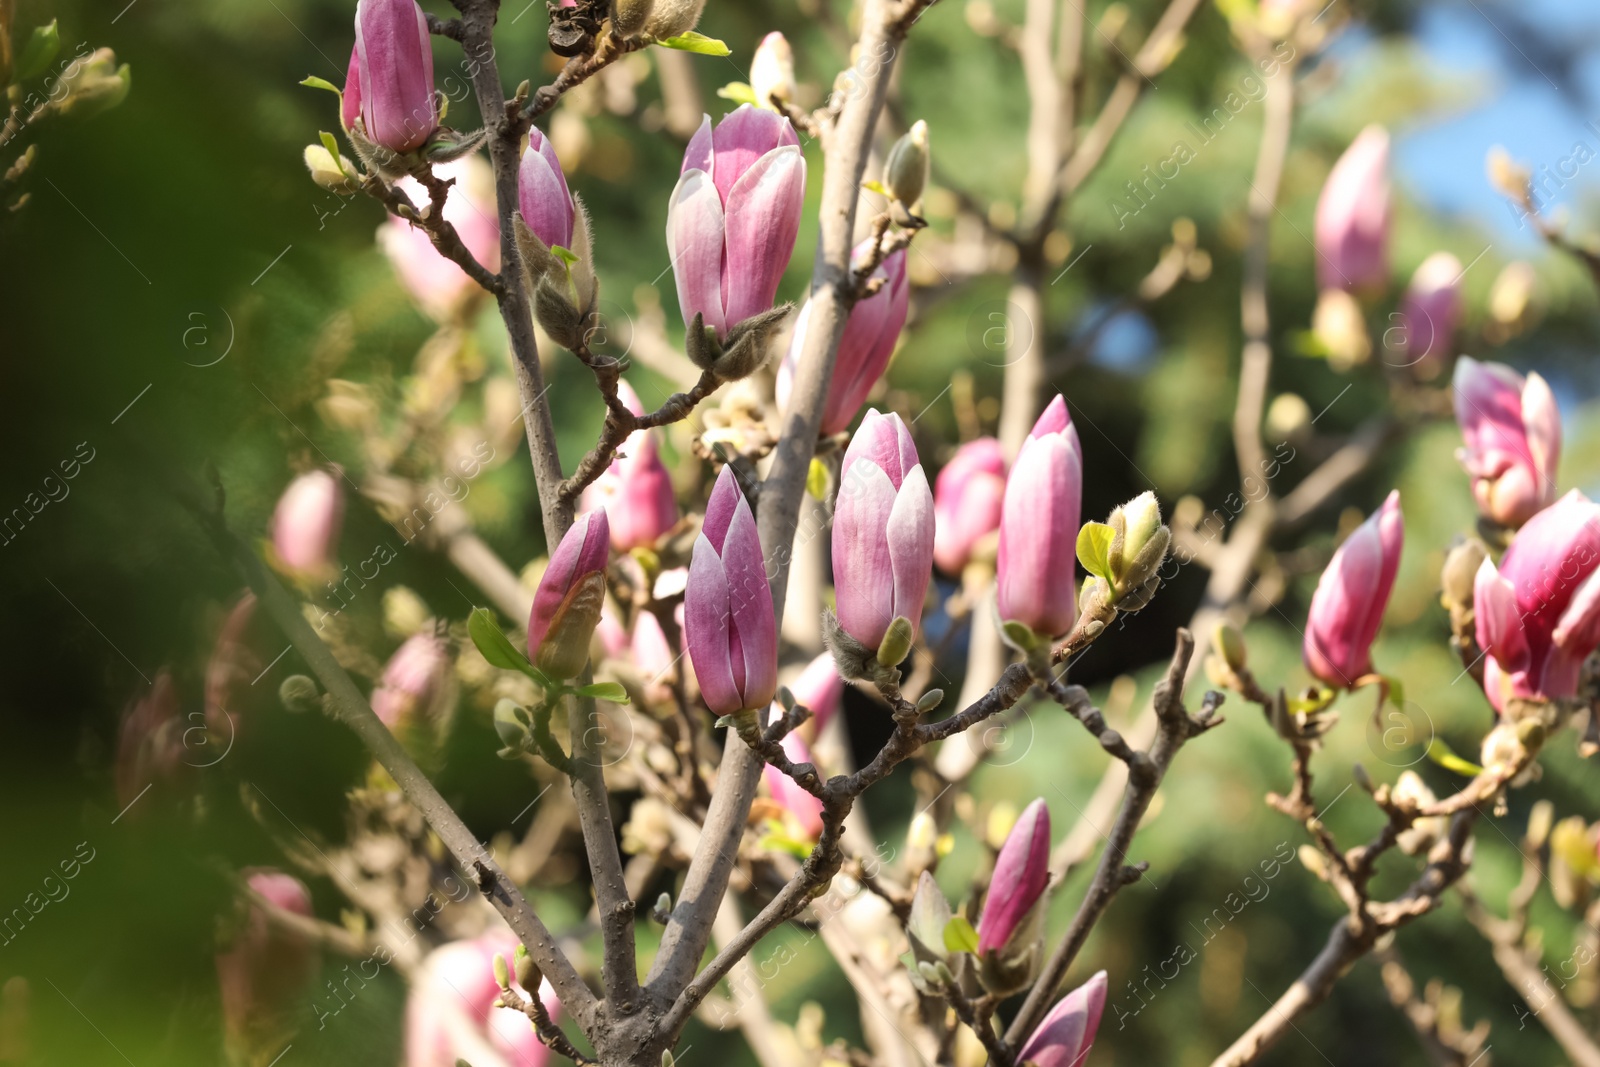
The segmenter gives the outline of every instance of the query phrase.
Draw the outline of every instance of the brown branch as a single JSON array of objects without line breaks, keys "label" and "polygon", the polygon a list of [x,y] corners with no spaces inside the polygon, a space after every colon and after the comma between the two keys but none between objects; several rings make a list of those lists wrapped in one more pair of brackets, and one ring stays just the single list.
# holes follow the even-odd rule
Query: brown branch
[{"label": "brown branch", "polygon": [[1020,1010],[1006,1030],[1005,1044],[1017,1050],[1042,1020],[1070,966],[1096,924],[1120,889],[1143,874],[1143,865],[1130,867],[1126,862],[1127,851],[1143,817],[1170,764],[1184,742],[1222,721],[1214,716],[1222,696],[1209,692],[1198,716],[1191,717],[1182,704],[1184,682],[1195,644],[1189,630],[1179,629],[1176,636],[1176,646],[1165,677],[1157,686],[1153,702],[1158,721],[1157,735],[1145,759],[1130,762],[1123,803],[1105,845],[1097,872],[1067,931],[1044,966]]},{"label": "brown branch", "polygon": [[702,371],[699,379],[689,391],[672,394],[656,411],[640,416],[634,415],[618,397],[619,363],[595,358],[588,354],[586,350],[578,355],[594,372],[607,406],[607,414],[599,441],[580,462],[573,475],[560,484],[559,494],[562,501],[572,502],[610,466],[618,449],[631,433],[678,422],[688,418],[698,404],[718,388],[721,382],[711,370]]},{"label": "brown branch", "polygon": [[[808,328],[781,437],[774,450],[771,467],[758,499],[758,532],[767,557],[776,616],[782,618],[791,554],[805,482],[816,444],[823,406],[849,308],[850,256],[861,185],[898,48],[909,28],[908,7],[885,0],[866,0],[852,89],[844,94],[837,120],[824,136],[826,163],[821,197],[819,247],[813,270]],[[679,1006],[707,943],[718,904],[726,888],[759,778],[761,761],[730,731],[704,830],[646,984],[652,995],[662,999],[677,997]],[[670,1017],[680,1026],[687,1014],[675,1006]]]},{"label": "brown branch", "polygon": [[580,1026],[588,1027],[596,1017],[600,1005],[521,892],[445,800],[371,708],[355,684],[302,615],[299,604],[266,569],[251,549],[225,526],[219,513],[193,508],[219,549],[236,563],[270,617],[280,627],[326,689],[339,719],[351,728],[429,824],[463,870],[478,874],[473,878],[514,931]]}]

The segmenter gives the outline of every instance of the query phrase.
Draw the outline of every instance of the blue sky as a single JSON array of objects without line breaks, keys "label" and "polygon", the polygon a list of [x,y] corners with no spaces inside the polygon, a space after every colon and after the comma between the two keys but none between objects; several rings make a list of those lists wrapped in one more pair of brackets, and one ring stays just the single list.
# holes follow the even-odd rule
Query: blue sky
[{"label": "blue sky", "polygon": [[[1537,169],[1541,164],[1554,169],[1565,159],[1567,173],[1577,172],[1550,200],[1555,204],[1580,205],[1600,188],[1600,133],[1585,124],[1592,121],[1600,128],[1600,4],[1593,0],[1518,0],[1513,4],[1479,0],[1441,0],[1423,7],[1417,26],[1417,39],[1432,63],[1441,71],[1477,82],[1478,99],[1469,108],[1438,121],[1399,132],[1394,158],[1399,177],[1409,191],[1439,210],[1480,220],[1521,251],[1537,246],[1529,230],[1519,229],[1513,214],[1485,180],[1484,157],[1492,145],[1502,145],[1516,159]],[[1589,45],[1570,78],[1581,99],[1574,101],[1557,89],[1563,78],[1536,50],[1523,49],[1511,39],[1517,37],[1512,18],[1540,27],[1560,27],[1560,37]],[[1573,158],[1574,143],[1584,141],[1597,156],[1579,168]]]}]

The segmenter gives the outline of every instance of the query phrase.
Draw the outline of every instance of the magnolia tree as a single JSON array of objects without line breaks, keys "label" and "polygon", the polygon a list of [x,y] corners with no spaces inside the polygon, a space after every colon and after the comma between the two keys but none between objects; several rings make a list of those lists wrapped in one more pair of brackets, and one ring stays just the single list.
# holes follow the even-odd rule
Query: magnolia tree
[{"label": "magnolia tree", "polygon": [[[286,861],[333,879],[359,921],[329,922],[292,875],[258,868],[239,873],[241,903],[217,956],[229,1054],[242,1063],[275,1063],[307,1018],[319,950],[403,972],[412,987],[403,1029],[407,1065],[671,1064],[690,1021],[741,1031],[761,1063],[1088,1063],[1109,994],[1148,987],[1147,971],[1089,973],[1079,960],[1091,930],[1161,857],[1138,858],[1137,832],[1187,745],[1214,745],[1225,701],[1237,718],[1256,705],[1283,743],[1284,789],[1266,802],[1304,829],[1299,858],[1344,907],[1323,948],[1214,1064],[1256,1063],[1371,953],[1436,1063],[1474,1063],[1488,1040],[1413,988],[1391,937],[1458,894],[1522,996],[1538,995],[1526,909],[1546,870],[1578,905],[1599,872],[1593,831],[1538,807],[1523,833],[1530,875],[1501,918],[1469,888],[1474,836],[1538,770],[1547,745],[1600,742],[1592,701],[1600,631],[1600,506],[1559,484],[1560,412],[1544,379],[1457,354],[1462,265],[1446,252],[1426,259],[1399,303],[1391,380],[1402,416],[1379,415],[1281,495],[1267,438],[1269,237],[1295,109],[1294,71],[1328,32],[1319,4],[1238,5],[1230,24],[1240,50],[1268,76],[1242,277],[1243,353],[1234,431],[1244,508],[1225,540],[1192,508],[1167,516],[1151,491],[1085,522],[1083,422],[1095,400],[1050,392],[1039,344],[1008,358],[995,438],[976,435],[951,454],[875,397],[914,303],[910,258],[958,240],[927,222],[938,121],[905,123],[886,106],[896,65],[931,0],[862,0],[851,61],[825,96],[797,84],[790,45],[769,33],[721,116],[692,117],[664,234],[685,331],[681,354],[641,314],[625,358],[615,353],[589,215],[569,185],[553,129],[565,94],[645,48],[667,65],[728,53],[702,0],[568,0],[549,7],[548,44],[566,65],[540,89],[498,68],[496,0],[456,0],[457,18],[426,15],[413,0],[360,0],[337,113],[346,143],[327,133],[304,156],[319,185],[387,208],[379,241],[420,306],[439,322],[397,411],[383,411],[360,382],[334,381],[318,409],[365,444],[347,468],[310,468],[285,489],[261,546],[234,533],[217,502],[194,506],[251,586],[224,626],[207,679],[207,731],[234,736],[229,695],[262,667],[248,634],[275,626],[309,667],[279,689],[289,710],[319,709],[355,732],[377,762],[350,799],[351,842],[312,854],[286,835]],[[1305,677],[1256,671],[1239,626],[1270,539],[1337,497],[1399,436],[1453,401],[1464,475],[1439,476],[1438,493],[1472,494],[1480,527],[1440,551],[1448,643],[1495,712],[1478,753],[1434,752],[1462,783],[1439,797],[1416,775],[1354,775],[1382,828],[1367,842],[1337,841],[1322,814],[1342,792],[1312,780],[1312,759],[1343,706],[1404,709],[1404,684],[1373,659],[1402,552],[1403,507],[1429,507],[1388,492],[1327,560],[1303,625]],[[1140,94],[1178,54],[1197,0],[1173,0],[1080,130],[1082,10],[1032,1],[1016,41],[1030,85],[1029,176],[1015,223],[981,222],[1013,254],[1012,318],[1042,318],[1061,207],[1097,167]],[[429,782],[457,708],[490,708],[502,755],[569,797],[552,826],[576,820],[593,904],[587,916],[542,917],[523,889],[554,846],[550,831],[487,846]],[[1097,832],[1056,835],[1049,796],[991,818],[975,890],[952,898],[937,877],[957,811],[1002,722],[1066,712],[1099,743],[1108,769],[1082,821]],[[1320,287],[1311,340],[1337,365],[1360,365],[1373,346],[1365,316],[1389,306],[1389,135],[1367,128],[1328,175],[1314,218]],[[336,557],[350,487],[407,537],[443,554],[487,606],[446,616],[397,585],[382,598],[389,660],[338,618],[354,578]],[[1212,573],[1194,623],[1138,655],[1168,663],[1143,716],[1115,730],[1071,669],[1194,560]],[[860,1004],[865,1047],[805,1041],[802,1022],[775,1020],[754,950],[788,923],[816,930]],[[522,420],[550,558],[518,575],[428,485],[462,485],[511,456]],[[168,678],[126,720],[118,788],[177,777],[180,737]],[[597,440],[580,454],[560,454],[545,372],[563,349],[590,371],[606,412]],[[459,370],[467,312],[486,298],[499,306],[514,373],[483,384],[476,427],[447,421],[470,382]],[[902,848],[877,849],[860,798],[892,775],[908,777],[919,800]],[[434,70],[434,37],[461,51],[483,127],[451,129]],[[1600,1064],[1593,1033],[1559,997],[1537,1014],[1574,1063]],[[1206,267],[1183,227],[1137,297],[1150,301]],[[809,200],[820,222],[803,306],[777,302]],[[840,709],[848,689],[886,725],[880,749],[853,751]],[[961,694],[932,687],[933,664],[960,631],[970,651]],[[652,410],[625,379],[636,361],[684,386]],[[1050,897],[1100,850],[1066,926],[1046,921]],[[1536,219],[1528,175],[1500,159],[1495,180]],[[1380,894],[1373,878],[1383,859],[1410,869],[1409,884]],[[661,436],[675,424],[688,447],[669,465]],[[393,934],[408,913],[424,937]]]}]

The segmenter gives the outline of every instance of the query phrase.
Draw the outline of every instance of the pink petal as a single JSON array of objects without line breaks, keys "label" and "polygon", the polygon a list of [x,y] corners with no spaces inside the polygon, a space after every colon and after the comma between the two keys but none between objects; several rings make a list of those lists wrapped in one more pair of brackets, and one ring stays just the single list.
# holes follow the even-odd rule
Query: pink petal
[{"label": "pink petal", "polygon": [[705,324],[721,335],[727,327],[722,295],[722,277],[724,264],[725,220],[721,202],[708,174],[692,169],[681,176],[669,202],[667,228],[667,242],[685,325],[690,326],[696,313],[703,314]]},{"label": "pink petal", "polygon": [[886,528],[896,501],[896,490],[879,466],[864,458],[855,464],[849,478],[843,480],[838,494],[832,532],[832,550],[838,618],[843,629],[863,645],[876,649],[893,617],[894,575]]},{"label": "pink petal", "polygon": [[726,322],[730,326],[772,308],[779,283],[793,252],[803,207],[806,165],[798,147],[786,146],[765,154],[741,176],[725,199],[726,249],[724,284]]},{"label": "pink petal", "polygon": [[915,631],[919,628],[923,606],[931,576],[935,527],[932,494],[920,463],[907,474],[897,494],[886,528],[894,585],[892,615],[908,617]]},{"label": "pink petal", "polygon": [[704,701],[715,714],[729,714],[741,710],[742,698],[734,679],[729,652],[730,615],[728,582],[721,559],[706,537],[702,534],[696,541],[692,554],[688,584],[685,595],[685,639]]}]

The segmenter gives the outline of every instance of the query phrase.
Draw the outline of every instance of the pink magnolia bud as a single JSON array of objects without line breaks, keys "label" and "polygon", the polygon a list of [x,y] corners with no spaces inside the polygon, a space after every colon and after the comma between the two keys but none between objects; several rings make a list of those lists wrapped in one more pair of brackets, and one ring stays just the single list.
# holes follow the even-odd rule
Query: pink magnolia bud
[{"label": "pink magnolia bud", "polygon": [[257,602],[254,593],[246,589],[238,598],[219,631],[205,673],[205,721],[207,730],[215,733],[219,747],[226,748],[234,734],[237,724],[233,706],[236,695],[259,676],[265,664],[247,639],[254,616]]},{"label": "pink magnolia bud", "polygon": [[540,581],[528,624],[528,655],[537,667],[561,681],[580,674],[587,662],[590,642],[601,617],[605,594],[605,569],[608,557],[609,529],[605,511],[589,512],[577,520],[564,535]]},{"label": "pink magnolia bud", "polygon": [[[548,1061],[548,1050],[538,1038],[528,1017],[517,1009],[493,1007],[501,992],[495,979],[493,959],[497,953],[512,963],[516,941],[492,934],[471,940],[453,941],[433,951],[423,961],[414,977],[406,1009],[405,1067],[454,1067],[461,1058],[478,1067],[542,1067]],[[541,984],[540,996],[554,1019],[560,1016],[560,1005],[547,981]],[[513,980],[512,989],[524,998],[530,994]]]},{"label": "pink magnolia bud", "polygon": [[667,239],[685,324],[691,323],[696,313],[722,338],[733,325],[772,308],[779,282],[792,254],[803,206],[806,165],[789,119],[745,104],[726,117],[713,129],[708,115],[686,149],[681,175],[668,206]]},{"label": "pink magnolia bud", "polygon": [[1005,487],[999,531],[996,596],[999,616],[1004,621],[1019,621],[1040,635],[1059,636],[1072,628],[1077,613],[1075,573],[1076,544],[1081,518],[1082,450],[1063,397],[1058,395],[1042,414],[1016,458]]},{"label": "pink magnolia bud", "polygon": [[876,650],[895,617],[906,617],[916,633],[931,576],[935,525],[932,494],[910,433],[898,415],[870,410],[855,434],[843,458],[832,532],[832,554],[839,625],[863,646]]},{"label": "pink magnolia bud", "polygon": [[1391,491],[1384,503],[1338,548],[1319,581],[1311,602],[1303,648],[1304,663],[1315,677],[1336,688],[1348,688],[1372,671],[1370,647],[1377,634],[1397,573],[1403,540],[1403,521],[1398,491]]},{"label": "pink magnolia bud", "polygon": [[[391,215],[378,230],[378,241],[408,291],[426,313],[440,322],[452,319],[480,288],[459,266],[438,252],[425,231]],[[488,271],[500,269],[500,237],[493,176],[490,165],[476,153],[447,164],[435,165],[434,174],[441,179],[455,179],[446,197],[442,216],[453,225],[465,246]],[[394,183],[418,206],[429,203],[428,193],[417,180],[405,176]]]},{"label": "pink magnolia bud", "polygon": [[393,152],[406,153],[423,145],[438,126],[430,34],[424,13],[415,0],[359,0],[355,20],[355,49],[358,60],[361,115],[368,140]]},{"label": "pink magnolia bud", "polygon": [[272,542],[278,561],[288,570],[300,577],[311,578],[331,569],[344,513],[343,491],[337,471],[317,469],[298,476],[287,488],[277,504],[272,521]]},{"label": "pink magnolia bud", "polygon": [[704,700],[713,713],[723,715],[764,707],[772,701],[777,687],[777,634],[772,599],[754,516],[739,487],[731,467],[723,467],[709,500],[702,529],[694,545],[685,597],[685,639]]},{"label": "pink magnolia bud", "polygon": [[119,730],[113,777],[118,804],[126,809],[154,782],[171,783],[185,775],[184,756],[185,723],[180,716],[178,693],[170,671],[162,668],[146,694],[130,703],[124,714]]},{"label": "pink magnolia bud", "polygon": [[536,126],[529,129],[529,142],[521,161],[518,173],[518,202],[523,221],[534,235],[548,248],[559,246],[571,250],[575,209],[560,162],[551,143]]},{"label": "pink magnolia bud", "polygon": [[[777,768],[767,763],[763,768],[763,776],[774,800],[793,821],[794,826],[805,840],[816,840],[823,828],[823,806],[821,801]],[[813,763],[813,759],[809,749],[799,735],[791,732],[785,735],[780,743],[790,761],[795,764]]]},{"label": "pink magnolia bud", "polygon": [[[832,435],[846,429],[887,367],[907,316],[909,296],[905,250],[898,250],[887,257],[872,276],[885,279],[881,290],[855,305],[847,318],[820,426],[821,434]],[[787,355],[780,366],[777,383],[777,396],[780,406],[786,407],[805,339],[811,306],[808,301],[798,315]],[[869,252],[870,241],[856,247],[853,257],[859,261]]]},{"label": "pink magnolia bud", "polygon": [[1551,389],[1540,375],[1531,372],[1526,378],[1501,363],[1480,362],[1464,356],[1457,363],[1453,381],[1455,412],[1465,443],[1456,455],[1472,479],[1472,489],[1480,514],[1498,525],[1515,528],[1528,521],[1535,513],[1549,506],[1556,496],[1555,476],[1561,442],[1560,413]]},{"label": "pink magnolia bud", "polygon": [[1474,592],[1477,642],[1486,655],[1484,686],[1492,705],[1502,712],[1509,698],[1553,699],[1575,696],[1583,662],[1600,643],[1600,507],[1575,489],[1530,519],[1516,534],[1497,568],[1487,558],[1478,571]]},{"label": "pink magnolia bud", "polygon": [[596,629],[596,634],[603,656],[607,658],[617,658],[625,654],[629,647],[629,634],[612,610],[610,605],[606,604],[602,609],[601,617]]},{"label": "pink magnolia bud", "polygon": [[1390,221],[1390,192],[1387,174],[1390,135],[1380,126],[1370,125],[1362,130],[1331,170],[1317,204],[1314,227],[1319,286],[1349,290],[1381,288],[1387,284],[1389,268],[1387,250]]},{"label": "pink magnolia bud", "polygon": [[[651,546],[678,522],[679,511],[670,475],[660,458],[652,430],[637,430],[625,440],[608,470],[585,491],[583,505],[585,509],[604,508],[608,516],[612,546],[620,553]],[[619,381],[619,396],[635,415],[645,414],[644,408],[634,390],[624,381]]]},{"label": "pink magnolia bud", "polygon": [[812,711],[810,722],[813,737],[819,737],[841,705],[845,683],[839,673],[832,655],[826,651],[811,661],[789,688],[797,703]]},{"label": "pink magnolia bud", "polygon": [[[300,999],[320,969],[316,945],[303,934],[291,931],[269,919],[261,907],[252,903],[246,909],[244,920],[227,949],[217,954],[215,959],[228,1047],[245,1062],[255,1062],[254,1056],[293,1033],[295,1016],[304,1010]],[[298,879],[273,869],[255,868],[243,872],[250,889],[280,909],[309,919],[313,914],[309,891]]]},{"label": "pink magnolia bud", "polygon": [[652,612],[641,610],[636,616],[629,646],[633,662],[644,683],[647,699],[653,703],[664,703],[672,699],[672,686],[679,654],[673,650],[659,621]]},{"label": "pink magnolia bud", "polygon": [[426,710],[439,690],[450,664],[448,643],[430,631],[413,635],[404,642],[387,663],[380,681],[371,698],[372,711],[392,730],[421,709]]},{"label": "pink magnolia bud", "polygon": [[1106,999],[1107,975],[1101,970],[1079,987],[1057,1002],[1017,1054],[1017,1063],[1031,1063],[1041,1067],[1083,1067],[1097,1032]]},{"label": "pink magnolia bud", "polygon": [[978,926],[980,955],[1004,948],[1024,922],[1043,894],[1049,879],[1050,826],[1049,811],[1041,797],[1033,801],[1024,809],[999,852]]},{"label": "pink magnolia bud", "polygon": [[359,69],[359,50],[353,46],[345,84],[341,99],[341,125],[347,131],[353,127],[356,119],[361,116],[361,99]]},{"label": "pink magnolia bud", "polygon": [[934,559],[939,568],[949,574],[958,575],[966,565],[978,543],[1000,526],[1006,481],[1006,463],[1001,445],[994,437],[984,437],[965,443],[938,474],[934,488],[934,502],[937,525]]},{"label": "pink magnolia bud", "polygon": [[1425,364],[1431,368],[1436,367],[1452,354],[1454,337],[1461,315],[1460,281],[1463,272],[1460,261],[1452,254],[1440,251],[1430,255],[1415,272],[1402,303],[1401,314],[1407,358],[1414,364]]}]

